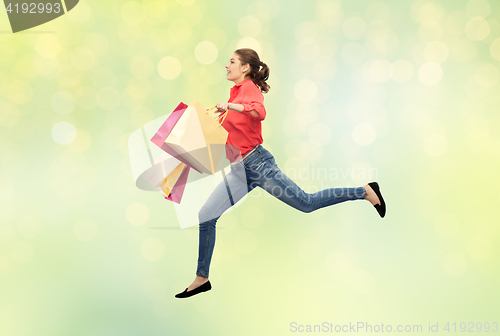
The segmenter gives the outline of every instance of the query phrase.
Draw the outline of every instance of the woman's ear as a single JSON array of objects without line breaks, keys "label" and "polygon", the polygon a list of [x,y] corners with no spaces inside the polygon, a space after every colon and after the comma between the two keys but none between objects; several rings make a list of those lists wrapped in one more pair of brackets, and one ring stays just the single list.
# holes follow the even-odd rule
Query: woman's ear
[{"label": "woman's ear", "polygon": [[248,72],[250,67],[249,63],[245,64],[242,68],[242,72],[244,73]]}]

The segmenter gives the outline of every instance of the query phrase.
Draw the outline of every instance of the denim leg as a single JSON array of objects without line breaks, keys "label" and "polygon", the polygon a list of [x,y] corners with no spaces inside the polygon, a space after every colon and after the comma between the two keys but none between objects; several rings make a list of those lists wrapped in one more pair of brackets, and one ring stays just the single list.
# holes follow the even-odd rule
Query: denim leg
[{"label": "denim leg", "polygon": [[330,188],[311,194],[307,193],[303,190],[292,180],[287,176],[274,164],[272,167],[273,173],[270,177],[268,174],[262,174],[261,180],[259,186],[272,195],[287,204],[302,212],[308,213],[324,207],[350,200],[364,199],[366,195],[366,190],[364,187],[344,188]]},{"label": "denim leg", "polygon": [[210,264],[215,244],[216,236],[216,222],[226,210],[243,198],[251,189],[248,188],[245,173],[240,165],[235,168],[231,167],[231,172],[227,174],[226,179],[220,182],[199,212],[199,249],[198,262],[196,274],[201,276],[208,277]]}]

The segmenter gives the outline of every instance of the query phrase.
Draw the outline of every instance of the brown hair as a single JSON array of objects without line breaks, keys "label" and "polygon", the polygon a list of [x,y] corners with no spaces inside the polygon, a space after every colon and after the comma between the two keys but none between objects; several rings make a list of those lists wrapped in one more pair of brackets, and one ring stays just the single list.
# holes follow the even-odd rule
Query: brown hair
[{"label": "brown hair", "polygon": [[265,63],[261,62],[259,57],[257,53],[253,49],[247,48],[242,48],[235,51],[242,65],[249,64],[250,66],[250,71],[245,77],[251,78],[254,83],[258,86],[263,93],[267,93],[270,89],[270,85],[266,83],[269,77],[269,67]]}]

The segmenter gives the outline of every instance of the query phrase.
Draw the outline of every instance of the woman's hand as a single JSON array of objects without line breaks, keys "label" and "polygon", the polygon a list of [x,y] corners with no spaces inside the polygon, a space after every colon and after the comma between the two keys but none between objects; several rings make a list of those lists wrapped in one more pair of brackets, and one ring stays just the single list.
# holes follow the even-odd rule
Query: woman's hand
[{"label": "woman's hand", "polygon": [[225,102],[221,102],[216,105],[216,106],[218,110],[216,111],[220,113],[224,112],[229,109],[229,105],[230,103]]}]

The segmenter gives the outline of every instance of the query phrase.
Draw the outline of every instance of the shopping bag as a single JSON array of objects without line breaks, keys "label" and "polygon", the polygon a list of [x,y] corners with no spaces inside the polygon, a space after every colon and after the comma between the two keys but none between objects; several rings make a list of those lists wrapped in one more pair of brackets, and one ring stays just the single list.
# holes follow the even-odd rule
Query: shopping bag
[{"label": "shopping bag", "polygon": [[162,192],[165,198],[175,202],[180,203],[189,172],[189,167],[164,151],[155,161],[151,167],[146,170],[140,175],[140,179],[146,182],[156,190]]},{"label": "shopping bag", "polygon": [[[167,189],[166,191],[170,191],[170,194],[163,192],[165,199],[172,201],[178,204],[180,204],[181,199],[183,195],[187,181],[190,167],[182,163],[182,170],[178,178],[173,185],[170,190]],[[162,183],[169,187],[175,178],[169,181],[167,176]]]},{"label": "shopping bag", "polygon": [[[187,105],[181,102],[168,117],[165,121],[150,140],[152,142],[164,151],[177,159],[187,165],[190,163],[180,155],[165,142],[166,139],[170,134],[188,107]],[[200,173],[202,172],[198,170],[194,167],[192,167]]]},{"label": "shopping bag", "polygon": [[228,133],[214,117],[209,112],[214,111],[215,107],[209,110],[205,110],[198,102],[191,102],[170,132],[165,141],[165,143],[181,157],[186,164],[198,171],[210,174],[214,174],[224,153],[227,139]]}]

